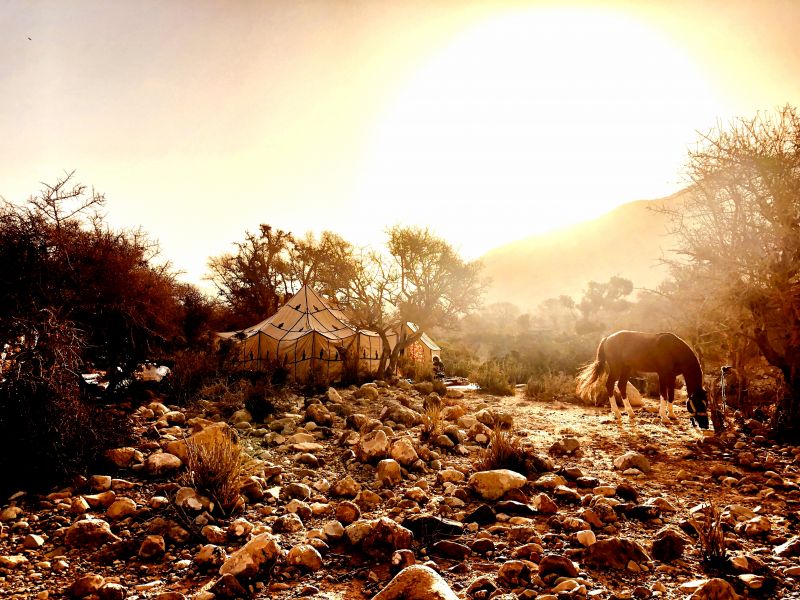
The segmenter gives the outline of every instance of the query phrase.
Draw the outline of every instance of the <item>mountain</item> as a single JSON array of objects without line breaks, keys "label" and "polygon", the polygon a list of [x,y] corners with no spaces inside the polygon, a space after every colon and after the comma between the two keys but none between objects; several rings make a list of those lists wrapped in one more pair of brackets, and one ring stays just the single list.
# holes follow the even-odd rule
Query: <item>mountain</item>
[{"label": "mountain", "polygon": [[483,274],[492,280],[486,296],[487,304],[495,302],[511,302],[525,311],[533,310],[543,300],[565,294],[579,301],[589,281],[606,282],[612,275],[631,279],[635,288],[653,288],[667,277],[667,268],[659,261],[665,257],[674,256],[675,239],[669,232],[669,216],[655,209],[662,208],[673,209],[679,207],[687,192],[683,191],[672,196],[656,200],[643,200],[627,203],[598,218],[551,232],[522,239],[494,249],[482,257],[484,268]]}]

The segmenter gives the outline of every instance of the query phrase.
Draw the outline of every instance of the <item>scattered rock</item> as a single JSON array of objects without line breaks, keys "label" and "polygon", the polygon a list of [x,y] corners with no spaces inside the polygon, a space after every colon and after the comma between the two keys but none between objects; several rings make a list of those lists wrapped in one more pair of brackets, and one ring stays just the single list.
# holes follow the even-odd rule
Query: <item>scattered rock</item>
[{"label": "scattered rock", "polygon": [[221,567],[219,571],[221,575],[229,575],[246,578],[255,577],[261,570],[275,561],[281,553],[277,538],[269,533],[262,533],[249,541],[243,547],[231,554]]},{"label": "scattered rock", "polygon": [[489,500],[497,500],[511,490],[523,487],[527,482],[527,478],[519,473],[506,469],[497,469],[499,470],[482,471],[474,473],[469,480],[470,487],[483,498]]},{"label": "scattered rock", "polygon": [[441,576],[432,569],[423,565],[411,565],[402,570],[381,590],[371,600],[460,600]]},{"label": "scattered rock", "polygon": [[651,466],[648,458],[642,454],[633,451],[629,451],[623,455],[616,458],[613,462],[615,468],[621,471],[625,471],[631,469],[637,469],[643,473],[650,473],[651,469]]}]

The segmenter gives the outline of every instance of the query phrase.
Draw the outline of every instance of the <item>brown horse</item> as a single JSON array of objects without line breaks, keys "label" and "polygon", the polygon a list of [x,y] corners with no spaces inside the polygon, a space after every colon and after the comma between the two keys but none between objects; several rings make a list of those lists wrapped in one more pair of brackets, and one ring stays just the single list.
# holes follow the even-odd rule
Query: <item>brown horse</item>
[{"label": "brown horse", "polygon": [[670,418],[676,419],[673,408],[675,380],[678,375],[683,375],[688,393],[687,409],[694,423],[704,429],[708,429],[708,418],[706,410],[706,393],[702,386],[703,375],[697,356],[685,341],[671,333],[648,333],[632,331],[619,331],[601,340],[597,350],[596,360],[582,369],[578,375],[577,393],[584,398],[589,396],[594,385],[603,375],[607,374],[605,390],[616,419],[621,422],[621,414],[617,406],[616,396],[620,396],[627,412],[633,423],[634,414],[626,395],[627,382],[633,372],[655,372],[659,377],[660,403],[659,412],[662,422],[667,423],[667,406]]}]

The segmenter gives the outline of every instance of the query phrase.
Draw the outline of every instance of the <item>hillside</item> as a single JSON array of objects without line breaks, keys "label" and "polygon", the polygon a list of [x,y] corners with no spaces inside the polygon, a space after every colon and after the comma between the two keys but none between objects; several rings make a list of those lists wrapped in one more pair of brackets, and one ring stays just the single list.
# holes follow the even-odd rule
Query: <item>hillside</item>
[{"label": "hillside", "polygon": [[485,275],[492,280],[486,299],[487,303],[506,301],[515,304],[524,310],[531,310],[545,299],[565,294],[578,300],[589,281],[606,281],[614,275],[631,279],[636,288],[654,287],[667,276],[667,270],[660,262],[661,258],[669,255],[675,244],[668,232],[668,217],[653,209],[661,206],[676,207],[684,196],[683,192],[657,200],[642,200],[625,204],[598,218],[545,234],[532,236],[492,250],[483,257]]}]

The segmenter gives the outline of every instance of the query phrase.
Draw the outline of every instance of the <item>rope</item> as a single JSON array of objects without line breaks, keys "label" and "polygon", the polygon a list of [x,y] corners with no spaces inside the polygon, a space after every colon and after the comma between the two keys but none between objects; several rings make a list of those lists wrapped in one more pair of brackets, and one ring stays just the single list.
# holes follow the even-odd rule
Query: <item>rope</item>
[{"label": "rope", "polygon": [[726,415],[727,409],[727,402],[725,384],[725,376],[726,368],[724,365],[721,369],[721,378],[720,382],[721,388],[722,403],[723,417]]}]

